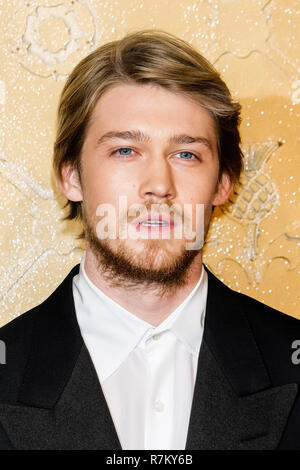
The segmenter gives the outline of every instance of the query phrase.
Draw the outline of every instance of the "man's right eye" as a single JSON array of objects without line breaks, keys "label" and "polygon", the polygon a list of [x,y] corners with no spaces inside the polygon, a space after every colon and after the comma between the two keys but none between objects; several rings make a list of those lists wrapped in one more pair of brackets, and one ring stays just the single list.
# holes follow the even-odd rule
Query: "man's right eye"
[{"label": "man's right eye", "polygon": [[113,155],[114,155],[118,153],[122,156],[130,156],[132,151],[132,149],[130,148],[119,148],[115,150],[110,154]]}]

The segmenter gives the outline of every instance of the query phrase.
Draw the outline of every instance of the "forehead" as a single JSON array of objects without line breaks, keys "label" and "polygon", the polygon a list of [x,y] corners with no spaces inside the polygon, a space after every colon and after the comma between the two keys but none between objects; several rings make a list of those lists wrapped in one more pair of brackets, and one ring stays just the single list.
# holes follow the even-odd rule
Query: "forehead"
[{"label": "forehead", "polygon": [[209,113],[205,110],[196,102],[182,93],[177,93],[168,90],[158,85],[119,84],[113,86],[104,93],[97,102],[92,114],[89,127],[96,128],[101,127],[102,132],[108,132],[115,129],[126,129],[129,127],[140,128],[157,137],[169,136],[170,134],[186,132],[199,134],[199,130],[206,137],[216,141],[216,133],[215,124]]}]

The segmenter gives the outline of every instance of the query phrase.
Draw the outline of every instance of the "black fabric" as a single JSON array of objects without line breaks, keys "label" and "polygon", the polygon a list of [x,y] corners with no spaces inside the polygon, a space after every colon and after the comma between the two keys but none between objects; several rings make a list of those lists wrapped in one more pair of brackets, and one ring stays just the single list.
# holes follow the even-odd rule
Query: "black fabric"
[{"label": "black fabric", "polygon": [[297,384],[290,384],[257,392],[246,396],[238,397],[220,368],[217,361],[204,340],[200,350],[197,376],[186,448],[188,450],[257,450],[261,449],[268,450],[276,449],[279,443],[298,389]]},{"label": "black fabric", "polygon": [[236,293],[230,290],[207,270],[208,276],[208,287],[207,304],[204,329],[204,338],[216,357],[219,363],[223,365],[224,371],[232,386],[238,395],[242,395],[265,389],[271,386],[271,381],[263,360],[256,343],[239,297]]},{"label": "black fabric", "polygon": [[25,371],[23,382],[20,388],[18,400],[23,403],[46,408],[52,408],[55,404],[67,383],[78,357],[83,342],[78,325],[76,316],[72,290],[72,279],[78,271],[78,266],[70,272],[64,283],[36,311],[33,319],[31,347]]},{"label": "black fabric", "polygon": [[15,449],[12,445],[1,423],[0,424],[0,450],[15,450]]},{"label": "black fabric", "polygon": [[[208,274],[208,293],[203,340],[199,356],[197,376],[186,449],[251,449],[300,448],[298,390],[300,367],[291,362],[292,342],[300,337],[300,322],[251,298],[233,291],[227,287],[205,268]],[[38,306],[14,320],[0,329],[0,339],[6,343],[7,363],[0,366],[0,424],[0,443],[3,448],[30,449],[120,449],[120,443],[92,362],[81,336],[76,317],[72,289],[72,279],[79,269],[76,265],[63,282],[48,299]]]},{"label": "black fabric", "polygon": [[99,450],[122,449],[116,432],[101,388],[98,381],[97,375],[86,347],[83,344],[69,381],[56,405],[53,409],[27,406],[0,404],[0,412],[1,420],[15,448],[23,450],[41,450],[45,449],[52,450]]}]

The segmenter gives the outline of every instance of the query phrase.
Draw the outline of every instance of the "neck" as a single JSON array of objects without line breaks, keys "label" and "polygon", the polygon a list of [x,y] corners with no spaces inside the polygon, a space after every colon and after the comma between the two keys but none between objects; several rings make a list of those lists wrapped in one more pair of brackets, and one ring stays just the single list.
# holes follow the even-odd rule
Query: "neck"
[{"label": "neck", "polygon": [[91,249],[87,247],[84,268],[87,275],[91,282],[105,294],[124,308],[141,319],[156,327],[165,320],[184,300],[195,287],[200,278],[202,270],[202,253],[196,256],[191,265],[187,277],[187,281],[185,284],[174,291],[167,292],[162,296],[149,289],[145,291],[144,287],[136,286],[134,291],[134,295],[128,295],[128,288],[116,287],[112,286],[103,276],[98,268],[98,262]]}]

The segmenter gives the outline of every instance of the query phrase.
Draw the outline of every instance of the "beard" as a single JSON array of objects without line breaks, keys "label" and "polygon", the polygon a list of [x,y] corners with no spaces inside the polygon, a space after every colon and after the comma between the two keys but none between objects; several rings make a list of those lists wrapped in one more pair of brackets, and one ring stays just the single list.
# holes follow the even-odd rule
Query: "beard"
[{"label": "beard", "polygon": [[192,263],[202,250],[186,250],[184,240],[148,239],[133,240],[115,239],[102,239],[97,236],[93,222],[89,220],[83,206],[82,208],[83,224],[85,241],[91,250],[97,262],[97,269],[107,283],[112,287],[118,287],[147,292],[151,291],[161,297],[175,293],[178,288],[182,287],[188,282],[191,271]]}]

